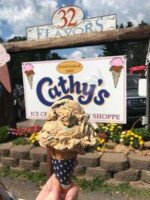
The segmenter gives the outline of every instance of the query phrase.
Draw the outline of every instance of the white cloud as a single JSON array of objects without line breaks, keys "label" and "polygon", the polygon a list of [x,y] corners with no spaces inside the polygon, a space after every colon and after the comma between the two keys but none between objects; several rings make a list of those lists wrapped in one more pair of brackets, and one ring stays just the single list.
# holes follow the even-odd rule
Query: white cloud
[{"label": "white cloud", "polygon": [[148,23],[150,23],[150,4],[149,0],[105,0],[99,0],[101,1],[95,0],[75,0],[75,5],[79,6],[85,11],[88,13],[88,17],[93,17],[107,15],[113,14],[117,14],[117,20],[118,24],[122,23],[126,24],[127,21],[132,20],[134,21],[135,25],[136,25],[142,21],[140,20],[143,20]]},{"label": "white cloud", "polygon": [[12,30],[13,31],[15,35],[26,35],[26,27],[39,25],[46,24],[51,24],[51,15],[52,17],[54,11],[58,8],[58,4],[57,0],[11,0],[11,2],[10,4],[10,0],[5,0],[0,6],[0,20],[3,20],[7,22],[8,26],[8,28]]},{"label": "white cloud", "polygon": [[82,58],[83,57],[83,53],[80,51],[75,51],[69,55],[63,55],[69,59],[75,59]]},{"label": "white cloud", "polygon": [[135,26],[136,26],[143,20],[145,15],[141,13],[138,13],[136,17],[135,15],[135,19],[134,17],[129,17],[129,20],[132,21]]},{"label": "white cloud", "polygon": [[93,46],[89,47],[83,47],[74,49],[72,50],[74,51],[69,54],[62,54],[62,57],[64,57],[68,59],[77,59],[85,57],[86,58],[98,57],[102,52],[101,48],[100,50],[100,45],[99,47],[97,46]]}]

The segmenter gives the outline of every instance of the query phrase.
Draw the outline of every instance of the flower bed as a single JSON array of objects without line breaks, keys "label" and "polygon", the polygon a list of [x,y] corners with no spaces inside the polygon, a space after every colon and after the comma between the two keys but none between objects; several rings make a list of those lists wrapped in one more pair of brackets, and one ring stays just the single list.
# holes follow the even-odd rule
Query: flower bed
[{"label": "flower bed", "polygon": [[36,146],[38,146],[39,145],[37,141],[37,137],[39,133],[39,132],[42,128],[38,125],[36,126],[29,127],[25,128],[22,128],[14,129],[6,127],[0,127],[0,143],[8,142],[9,141],[13,141],[11,142],[15,145],[19,145],[22,144],[20,145],[32,144]]},{"label": "flower bed", "polygon": [[[97,151],[104,151],[107,149],[114,149],[118,143],[119,145],[117,146],[124,146],[129,147],[127,148],[131,150],[136,149],[144,150],[147,148],[144,146],[144,142],[149,141],[150,141],[150,133],[144,128],[139,129],[123,130],[121,125],[115,124],[116,123],[111,123],[105,124],[99,123],[97,128],[96,131],[98,135],[98,140]],[[116,145],[113,144],[115,143]]]},{"label": "flower bed", "polygon": [[[117,145],[122,148],[122,146],[126,147],[131,150],[136,149],[142,150],[146,150],[148,146],[144,146],[144,142],[150,141],[150,133],[144,128],[128,130],[123,130],[122,126],[114,123],[106,123],[108,124],[99,123],[97,128],[96,130],[98,139],[97,140],[97,146],[96,148],[98,152],[109,150],[115,150],[115,149]],[[24,145],[28,144],[32,144],[35,146],[39,146],[39,144],[37,140],[37,137],[42,128],[38,125],[32,127],[13,129],[5,127],[0,127],[0,143],[3,143],[8,141],[12,141],[14,145],[20,145],[20,144]]]}]

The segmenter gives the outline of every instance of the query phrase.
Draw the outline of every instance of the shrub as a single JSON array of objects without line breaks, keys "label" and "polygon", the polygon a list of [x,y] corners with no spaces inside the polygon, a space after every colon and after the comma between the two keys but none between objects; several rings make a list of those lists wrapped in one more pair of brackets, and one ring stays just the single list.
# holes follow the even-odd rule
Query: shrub
[{"label": "shrub", "polygon": [[138,128],[130,130],[132,131],[143,138],[144,141],[146,141],[150,140],[150,132],[145,128]]},{"label": "shrub", "polygon": [[[113,141],[114,142],[119,143],[120,141],[120,135],[122,131],[122,126],[115,123],[110,123],[106,124],[105,122],[105,124],[101,123],[99,123],[99,126],[97,130],[96,128],[96,132],[100,134],[101,133],[106,134],[108,138],[109,139]],[[106,138],[105,139],[106,141]]]},{"label": "shrub", "polygon": [[4,127],[0,127],[0,143],[2,143],[8,141],[9,137],[8,134],[8,130],[6,126],[2,126]]},{"label": "shrub", "polygon": [[18,138],[13,140],[13,145],[26,145],[31,143],[24,137],[18,137]]},{"label": "shrub", "polygon": [[122,133],[120,137],[120,139],[121,137],[120,142],[127,146],[133,146],[131,147],[138,149],[136,148],[143,147],[144,143],[142,136],[140,136],[136,134],[130,130],[126,132],[125,131],[123,132]]}]

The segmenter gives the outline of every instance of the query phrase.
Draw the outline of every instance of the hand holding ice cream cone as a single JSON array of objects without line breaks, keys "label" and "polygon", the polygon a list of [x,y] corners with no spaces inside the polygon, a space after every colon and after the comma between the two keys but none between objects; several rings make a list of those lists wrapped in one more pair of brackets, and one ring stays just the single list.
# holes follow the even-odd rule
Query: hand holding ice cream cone
[{"label": "hand holding ice cream cone", "polygon": [[[59,181],[61,185],[62,189],[61,200],[64,200],[67,192],[69,190],[72,179],[72,175],[74,170],[76,158],[78,153],[81,154],[85,153],[87,147],[91,147],[95,145],[97,140],[95,131],[92,126],[88,122],[88,116],[77,102],[67,99],[63,99],[65,100],[60,100],[53,104],[49,110],[46,116],[47,121],[44,125],[42,130],[39,135],[39,142],[42,146],[46,145],[46,147],[51,147],[52,149],[51,153],[52,157],[52,163],[53,171],[56,177]],[[44,138],[44,143],[43,141]]]}]

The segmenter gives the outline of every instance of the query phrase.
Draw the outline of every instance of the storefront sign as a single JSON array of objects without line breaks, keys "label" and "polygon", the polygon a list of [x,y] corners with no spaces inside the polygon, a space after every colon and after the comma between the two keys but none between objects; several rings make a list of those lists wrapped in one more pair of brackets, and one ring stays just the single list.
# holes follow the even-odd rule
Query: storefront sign
[{"label": "storefront sign", "polygon": [[126,58],[123,56],[119,56],[117,57],[105,57],[90,59],[85,59],[65,61],[60,60],[58,61],[49,61],[37,62],[23,63],[22,67],[24,86],[25,95],[26,111],[26,117],[29,119],[45,119],[46,113],[51,105],[56,101],[63,98],[68,98],[73,99],[79,102],[86,112],[89,113],[91,122],[107,122],[126,123]]},{"label": "storefront sign", "polygon": [[91,32],[100,32],[108,30],[112,30],[116,29],[116,15],[111,15],[98,17],[92,18],[83,19],[84,17],[84,13],[81,8],[74,6],[69,6],[61,8],[54,13],[52,20],[52,24],[50,25],[46,25],[35,27],[31,27],[27,28],[27,39],[30,40],[42,39],[47,38],[51,38],[67,36],[86,33]]}]

